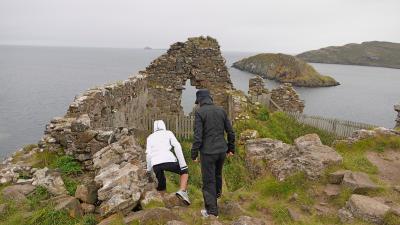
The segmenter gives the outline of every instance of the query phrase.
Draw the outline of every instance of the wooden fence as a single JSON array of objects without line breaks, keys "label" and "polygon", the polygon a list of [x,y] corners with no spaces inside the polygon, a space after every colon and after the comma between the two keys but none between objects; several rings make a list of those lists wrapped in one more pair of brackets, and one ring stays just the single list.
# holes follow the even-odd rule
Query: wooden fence
[{"label": "wooden fence", "polygon": [[167,129],[173,131],[175,135],[179,138],[182,138],[187,139],[192,137],[193,135],[194,121],[194,116],[176,115],[163,115],[151,114],[147,114],[142,117],[138,122],[138,126],[137,128],[148,131],[152,132],[153,130],[153,125],[155,120],[162,120],[165,122]]},{"label": "wooden fence", "polygon": [[295,119],[299,122],[328,132],[334,134],[338,137],[349,137],[354,131],[362,129],[371,129],[378,126],[374,125],[351,121],[334,119],[330,118],[326,118],[319,116],[312,116],[295,112],[285,112],[286,114]]}]

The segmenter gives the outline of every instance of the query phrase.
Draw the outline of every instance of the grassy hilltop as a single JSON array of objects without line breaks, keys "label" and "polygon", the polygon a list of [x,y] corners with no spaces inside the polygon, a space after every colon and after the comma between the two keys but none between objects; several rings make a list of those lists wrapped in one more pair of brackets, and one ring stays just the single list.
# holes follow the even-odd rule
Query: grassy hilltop
[{"label": "grassy hilltop", "polygon": [[308,62],[321,63],[341,64],[352,65],[375,66],[382,67],[395,68],[400,69],[400,43],[396,43],[375,41],[369,42],[364,42],[360,44],[347,44],[343,46],[332,46],[315,50],[305,52],[296,56]]},{"label": "grassy hilltop", "polygon": [[331,77],[319,74],[313,67],[302,60],[293,56],[282,54],[263,53],[243,59],[234,63],[232,67],[260,75],[266,78],[275,80],[279,82],[287,83],[291,83],[295,86],[312,87],[322,87],[339,85],[339,83]]}]

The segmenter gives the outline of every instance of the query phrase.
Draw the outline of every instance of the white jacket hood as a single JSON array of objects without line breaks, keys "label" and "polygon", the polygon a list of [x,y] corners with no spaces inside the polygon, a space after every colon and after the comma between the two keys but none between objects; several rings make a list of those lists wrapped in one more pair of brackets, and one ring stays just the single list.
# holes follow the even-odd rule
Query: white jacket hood
[{"label": "white jacket hood", "polygon": [[154,120],[153,132],[155,132],[161,130],[166,130],[166,126],[163,120],[156,120],[155,122]]}]

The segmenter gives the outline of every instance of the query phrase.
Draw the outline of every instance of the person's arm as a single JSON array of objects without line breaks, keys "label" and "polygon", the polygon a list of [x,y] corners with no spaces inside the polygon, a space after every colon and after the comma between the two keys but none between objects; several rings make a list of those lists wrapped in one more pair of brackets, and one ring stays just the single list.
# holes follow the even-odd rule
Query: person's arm
[{"label": "person's arm", "polygon": [[202,119],[199,113],[196,111],[195,115],[194,128],[194,141],[192,145],[191,154],[192,161],[197,159],[199,150],[202,145],[203,133],[203,124]]},{"label": "person's arm", "polygon": [[147,172],[150,172],[152,170],[151,163],[150,152],[149,145],[149,141],[147,138],[146,145],[146,158],[147,168]]},{"label": "person's arm", "polygon": [[228,117],[225,111],[225,119],[224,124],[225,132],[227,133],[228,145],[228,149],[227,153],[235,153],[235,134],[233,130],[231,122]]},{"label": "person's arm", "polygon": [[188,167],[185,160],[182,150],[182,148],[179,142],[176,138],[174,134],[171,131],[170,134],[170,144],[174,147],[174,151],[176,156],[177,157],[180,168],[182,170],[188,169]]}]

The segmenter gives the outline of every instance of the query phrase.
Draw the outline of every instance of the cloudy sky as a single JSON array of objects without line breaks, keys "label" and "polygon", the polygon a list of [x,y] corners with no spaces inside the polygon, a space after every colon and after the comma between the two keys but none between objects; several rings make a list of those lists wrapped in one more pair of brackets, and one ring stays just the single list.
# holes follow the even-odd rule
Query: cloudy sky
[{"label": "cloudy sky", "polygon": [[147,45],[156,48],[167,48],[172,42],[183,41],[189,36],[209,35],[217,38],[223,50],[298,53],[303,51],[332,45],[375,40],[400,42],[400,0],[394,0],[204,0],[50,0],[0,0],[0,44],[105,47],[119,47],[142,48]]}]

